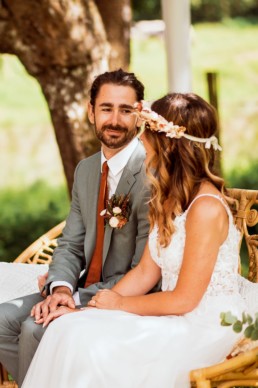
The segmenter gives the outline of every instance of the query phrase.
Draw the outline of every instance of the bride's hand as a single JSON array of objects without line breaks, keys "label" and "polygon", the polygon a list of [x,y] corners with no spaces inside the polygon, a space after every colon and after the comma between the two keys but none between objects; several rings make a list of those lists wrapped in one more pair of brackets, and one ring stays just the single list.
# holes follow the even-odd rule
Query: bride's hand
[{"label": "bride's hand", "polygon": [[121,310],[122,298],[123,298],[121,295],[114,291],[107,289],[102,290],[98,291],[96,295],[92,297],[92,299],[88,302],[88,306],[93,307],[99,308],[100,309]]}]

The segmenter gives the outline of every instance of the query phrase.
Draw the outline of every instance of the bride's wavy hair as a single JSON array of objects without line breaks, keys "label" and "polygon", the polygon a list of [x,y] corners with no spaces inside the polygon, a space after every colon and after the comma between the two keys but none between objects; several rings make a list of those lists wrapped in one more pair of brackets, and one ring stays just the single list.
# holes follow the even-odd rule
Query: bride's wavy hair
[{"label": "bride's wavy hair", "polygon": [[[149,202],[149,217],[151,230],[156,223],[159,231],[159,242],[161,246],[166,247],[170,242],[175,229],[173,222],[174,218],[186,210],[198,191],[202,182],[208,181],[213,184],[223,193],[224,181],[214,170],[215,153],[213,148],[207,149],[204,144],[191,141],[183,137],[179,139],[166,137],[165,133],[157,132],[153,132],[149,129],[145,129],[145,136],[150,145],[153,150],[153,155],[147,164],[147,172],[151,185],[151,198]],[[206,138],[218,133],[218,124],[217,115],[215,109],[198,95],[191,93],[172,93],[165,96],[152,104],[151,109],[161,115],[167,120],[172,122],[177,125],[186,127],[186,133],[197,137]]]}]

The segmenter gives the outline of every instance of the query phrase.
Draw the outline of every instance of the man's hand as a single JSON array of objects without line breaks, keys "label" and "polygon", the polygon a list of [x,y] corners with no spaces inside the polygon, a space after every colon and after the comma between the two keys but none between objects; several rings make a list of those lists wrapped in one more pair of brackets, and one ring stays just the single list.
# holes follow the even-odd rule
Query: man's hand
[{"label": "man's hand", "polygon": [[76,312],[79,312],[80,310],[81,309],[70,308],[66,306],[60,306],[53,312],[49,313],[42,326],[45,327],[52,321],[61,316],[65,314]]},{"label": "man's hand", "polygon": [[[45,327],[45,322],[50,314],[58,310],[60,306],[65,306],[71,309],[75,309],[75,304],[70,290],[68,287],[60,286],[53,289],[53,294],[48,296],[44,301],[40,302],[33,307],[31,311],[31,316],[35,318],[35,323],[39,324],[43,323]],[[60,315],[63,315],[60,310]],[[48,318],[48,324],[50,321]]]},{"label": "man's hand", "polygon": [[46,290],[43,290],[44,287],[46,283],[46,281],[48,277],[48,272],[47,272],[43,275],[39,275],[37,279],[38,279],[38,287],[40,292],[43,297],[46,297]]},{"label": "man's hand", "polygon": [[104,289],[97,292],[95,296],[93,296],[91,300],[88,302],[88,306],[93,307],[95,307],[101,309],[122,310],[122,302],[123,296],[122,296],[116,292],[108,289]]}]

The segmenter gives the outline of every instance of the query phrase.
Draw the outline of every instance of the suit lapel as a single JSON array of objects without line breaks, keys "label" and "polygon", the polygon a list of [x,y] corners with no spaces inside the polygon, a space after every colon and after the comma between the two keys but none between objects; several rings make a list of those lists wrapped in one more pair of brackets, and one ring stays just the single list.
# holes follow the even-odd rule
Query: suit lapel
[{"label": "suit lapel", "polygon": [[[140,141],[135,150],[131,156],[126,166],[125,167],[117,187],[116,192],[117,195],[125,194],[125,195],[129,194],[133,186],[136,181],[136,176],[141,170],[145,157],[145,152],[143,147]],[[109,250],[109,248],[113,231],[113,228],[109,226],[106,226],[104,239],[103,250],[103,267]]]}]

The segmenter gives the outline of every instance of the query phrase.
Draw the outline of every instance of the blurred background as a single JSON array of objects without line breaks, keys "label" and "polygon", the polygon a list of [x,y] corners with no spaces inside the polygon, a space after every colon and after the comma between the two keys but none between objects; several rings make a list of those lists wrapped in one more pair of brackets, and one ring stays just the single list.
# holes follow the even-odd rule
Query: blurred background
[{"label": "blurred background", "polygon": [[[39,236],[65,218],[69,208],[69,192],[60,152],[53,127],[53,112],[42,91],[42,87],[33,73],[26,68],[26,62],[22,56],[10,54],[2,48],[0,58],[0,261],[12,261],[26,247]],[[191,55],[192,91],[209,100],[206,73],[211,71],[217,75],[217,86],[218,108],[220,120],[222,152],[221,159],[222,172],[228,187],[236,187],[254,189],[258,189],[258,18],[258,0],[191,0]],[[134,72],[146,87],[145,99],[152,100],[160,97],[168,92],[166,53],[164,37],[165,26],[162,17],[161,4],[159,0],[133,0],[130,4],[131,13],[130,26],[130,60],[128,60],[128,69]]]}]

